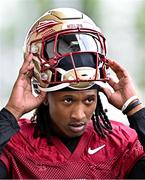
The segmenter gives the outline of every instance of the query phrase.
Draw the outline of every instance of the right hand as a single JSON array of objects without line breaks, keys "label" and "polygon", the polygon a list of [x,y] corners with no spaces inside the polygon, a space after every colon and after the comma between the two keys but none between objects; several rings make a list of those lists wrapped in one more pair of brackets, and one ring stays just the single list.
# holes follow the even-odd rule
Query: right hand
[{"label": "right hand", "polygon": [[[117,81],[110,77],[110,78],[108,81],[109,86],[113,89],[113,93],[109,88],[102,88],[102,90],[106,96],[109,102],[110,103],[114,106],[119,109],[121,109],[124,104],[130,97],[134,96],[138,96],[135,88],[134,85],[133,81],[127,70],[120,64],[116,61],[111,59],[107,59],[108,61],[107,65],[114,71],[117,77],[118,81]],[[132,115],[139,110],[143,108],[142,104],[141,104],[137,106],[131,111],[128,111],[130,112],[126,115]]]},{"label": "right hand", "polygon": [[32,94],[31,77],[32,79],[33,69],[34,65],[30,62],[32,62],[33,55],[31,53],[24,61],[24,62],[19,72],[18,78],[17,79],[14,85],[11,95],[7,104],[5,108],[11,112],[15,117],[17,119],[18,119],[25,113],[29,112],[34,109],[38,107],[44,100],[46,95],[46,93],[41,91],[39,95],[36,97]]}]

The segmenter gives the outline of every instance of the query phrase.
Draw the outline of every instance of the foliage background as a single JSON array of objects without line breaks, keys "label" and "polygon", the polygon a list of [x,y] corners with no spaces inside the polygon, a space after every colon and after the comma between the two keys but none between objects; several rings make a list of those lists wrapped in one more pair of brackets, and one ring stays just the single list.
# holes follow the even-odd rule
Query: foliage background
[{"label": "foliage background", "polygon": [[[22,48],[24,39],[28,30],[33,22],[46,11],[49,9],[61,7],[70,7],[75,8],[82,11],[92,18],[96,23],[102,30],[108,42],[108,57],[110,57],[117,60],[127,68],[133,79],[139,95],[143,103],[145,102],[145,33],[145,0],[76,0],[0,0],[0,69],[0,108],[2,108],[6,103],[9,97],[14,83],[23,60],[23,53]],[[104,103],[104,108],[109,108],[108,114],[111,119],[115,119],[127,123],[126,118],[122,113],[114,108],[108,104],[106,99],[102,96]],[[113,116],[116,115],[116,118]]]}]

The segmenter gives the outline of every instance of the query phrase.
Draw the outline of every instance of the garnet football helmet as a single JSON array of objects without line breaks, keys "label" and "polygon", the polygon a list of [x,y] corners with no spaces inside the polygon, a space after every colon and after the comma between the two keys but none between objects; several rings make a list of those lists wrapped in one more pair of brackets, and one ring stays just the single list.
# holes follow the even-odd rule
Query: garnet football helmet
[{"label": "garnet football helmet", "polygon": [[87,16],[81,12],[75,9],[69,8],[57,8],[59,9],[54,9],[47,12],[38,19],[33,25],[29,31],[26,37],[24,45],[24,57],[26,58],[27,54],[32,53],[33,55],[34,71],[34,75],[33,82],[34,88],[44,91],[54,91],[62,89],[68,87],[74,89],[87,89],[91,87],[99,81],[105,81],[108,79],[106,75],[106,45],[105,38],[93,21]]}]

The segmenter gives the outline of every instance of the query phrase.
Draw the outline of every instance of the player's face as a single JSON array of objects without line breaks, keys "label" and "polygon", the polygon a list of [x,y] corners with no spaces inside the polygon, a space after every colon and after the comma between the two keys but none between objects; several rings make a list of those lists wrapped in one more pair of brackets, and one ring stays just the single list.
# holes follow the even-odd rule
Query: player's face
[{"label": "player's face", "polygon": [[56,92],[52,92],[48,94],[49,112],[51,117],[54,130],[60,135],[62,136],[73,137],[82,135],[86,128],[87,124],[91,118],[94,111],[95,111],[97,99],[97,91],[94,89],[90,90],[80,91],[70,91]]}]

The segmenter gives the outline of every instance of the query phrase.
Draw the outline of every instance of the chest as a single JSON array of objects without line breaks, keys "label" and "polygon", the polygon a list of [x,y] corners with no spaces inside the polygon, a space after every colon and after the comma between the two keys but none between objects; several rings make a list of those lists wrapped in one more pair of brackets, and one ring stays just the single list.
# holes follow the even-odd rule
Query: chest
[{"label": "chest", "polygon": [[72,152],[68,149],[60,139],[53,137],[53,145],[48,146],[43,142],[39,142],[35,143],[35,147],[33,144],[27,144],[26,140],[20,140],[23,141],[23,146],[16,145],[12,144],[11,151],[7,151],[8,158],[10,166],[9,170],[11,178],[29,178],[33,179],[37,178],[44,179],[73,179],[71,178],[80,179],[91,179],[114,178],[119,178],[117,177],[123,178],[126,172],[122,166],[126,160],[127,163],[129,154],[127,154],[125,149],[121,149],[118,151],[119,147],[114,147],[110,143],[100,140],[96,140],[96,136],[91,133],[85,133],[79,141],[74,151]]}]

